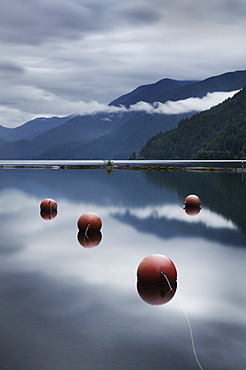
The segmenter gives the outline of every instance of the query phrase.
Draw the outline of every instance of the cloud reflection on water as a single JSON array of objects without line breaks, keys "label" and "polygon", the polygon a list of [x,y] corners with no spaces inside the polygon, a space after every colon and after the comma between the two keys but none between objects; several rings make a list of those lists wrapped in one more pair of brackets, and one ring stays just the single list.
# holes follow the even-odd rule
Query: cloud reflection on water
[{"label": "cloud reflection on water", "polygon": [[[217,228],[223,228],[236,229],[237,227],[229,220],[227,220],[214,212],[212,212],[208,209],[202,208],[201,212],[194,217],[188,217],[186,213],[179,206],[170,204],[171,205],[165,204],[164,205],[140,207],[134,207],[125,209],[122,207],[114,213],[122,214],[128,213],[133,216],[141,220],[151,217],[156,218],[165,218],[169,220],[175,219],[183,222],[192,223],[196,223],[200,222],[208,227]],[[112,214],[114,211],[112,209]]]}]

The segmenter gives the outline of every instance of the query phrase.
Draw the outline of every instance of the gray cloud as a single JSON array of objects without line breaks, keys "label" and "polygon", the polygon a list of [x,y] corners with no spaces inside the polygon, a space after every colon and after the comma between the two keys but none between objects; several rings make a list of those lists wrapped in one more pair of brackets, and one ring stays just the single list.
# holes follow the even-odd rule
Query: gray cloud
[{"label": "gray cloud", "polygon": [[1,4],[0,21],[0,44],[1,50],[0,69],[1,88],[0,97],[1,124],[12,126],[24,123],[27,116],[33,118],[33,110],[43,115],[51,115],[49,101],[66,101],[66,107],[80,101],[89,102],[93,100],[105,104],[143,84],[152,83],[166,77],[177,79],[202,79],[229,71],[245,69],[246,48],[245,43],[246,29],[245,25],[246,5],[244,0],[227,1],[217,0],[208,2],[191,0],[151,0],[142,0],[118,2],[111,0],[50,0],[36,1],[3,0]]},{"label": "gray cloud", "polygon": [[138,24],[145,24],[154,23],[158,22],[161,18],[161,14],[158,7],[153,6],[154,2],[141,1],[139,2],[133,2],[127,6],[123,13],[129,23]]},{"label": "gray cloud", "polygon": [[24,68],[13,61],[3,60],[1,61],[0,59],[0,71],[2,74],[7,73],[16,74],[20,74],[24,73],[25,69]]},{"label": "gray cloud", "polygon": [[36,1],[30,2],[21,2],[14,0],[11,3],[7,1],[3,1],[0,15],[2,35],[2,39],[8,42],[27,44],[38,44],[44,42],[50,38],[79,38],[80,34],[94,28],[95,22],[96,9],[86,6],[80,5],[80,1],[61,1],[55,0],[49,1],[45,0],[41,2]]}]

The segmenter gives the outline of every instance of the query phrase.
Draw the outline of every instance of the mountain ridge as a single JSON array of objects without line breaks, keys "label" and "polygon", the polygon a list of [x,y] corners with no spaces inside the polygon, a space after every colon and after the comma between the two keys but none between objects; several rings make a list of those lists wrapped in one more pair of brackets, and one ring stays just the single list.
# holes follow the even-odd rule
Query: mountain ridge
[{"label": "mountain ridge", "polygon": [[72,116],[62,117],[57,117],[55,116],[50,118],[42,117],[38,117],[23,124],[23,125],[13,128],[8,128],[0,125],[0,137],[6,140],[11,142],[16,141],[23,139],[31,140],[37,136],[43,133],[59,126],[71,119]]},{"label": "mountain ridge", "polygon": [[144,101],[149,103],[153,103],[157,99],[161,102],[158,98],[161,92],[164,93],[169,93],[183,86],[185,86],[194,83],[198,81],[182,80],[176,80],[168,78],[160,80],[153,84],[143,85],[138,87],[131,92],[123,95],[109,103],[109,105],[119,106],[123,105],[129,108],[129,106],[134,104],[140,101]]}]

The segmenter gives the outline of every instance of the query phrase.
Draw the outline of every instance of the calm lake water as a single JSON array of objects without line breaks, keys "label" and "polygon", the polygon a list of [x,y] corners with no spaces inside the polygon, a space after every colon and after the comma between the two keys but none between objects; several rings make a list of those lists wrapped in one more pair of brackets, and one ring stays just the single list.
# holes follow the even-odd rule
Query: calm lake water
[{"label": "calm lake water", "polygon": [[[80,370],[128,369],[181,370],[242,370],[246,368],[246,297],[244,284],[246,277],[246,176],[240,173],[130,171],[124,170],[108,171],[104,170],[1,169],[0,194],[0,253],[0,291],[1,347],[0,368],[14,370]],[[163,254],[173,260],[178,272],[177,289],[175,295],[165,304],[166,299],[157,291],[158,305],[147,303],[137,288],[136,268],[145,256],[155,253]],[[97,212],[103,222],[101,242],[95,248],[85,248],[78,241],[77,219],[87,211]],[[49,221],[40,216],[40,202],[49,196],[58,202],[58,215]],[[196,215],[188,215],[181,205],[185,197],[191,193],[198,194],[204,205]]]}]

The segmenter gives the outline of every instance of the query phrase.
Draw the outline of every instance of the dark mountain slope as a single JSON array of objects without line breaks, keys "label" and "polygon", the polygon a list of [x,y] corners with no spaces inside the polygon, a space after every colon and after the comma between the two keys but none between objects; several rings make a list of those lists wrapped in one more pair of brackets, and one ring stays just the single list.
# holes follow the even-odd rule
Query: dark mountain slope
[{"label": "dark mountain slope", "polygon": [[118,105],[123,105],[127,107],[140,101],[143,101],[151,103],[155,101],[164,101],[159,99],[160,96],[165,93],[165,94],[178,90],[178,88],[191,84],[193,84],[197,81],[182,81],[165,78],[153,84],[143,85],[137,88],[131,92],[120,97],[111,102],[109,105],[120,106]]},{"label": "dark mountain slope", "polygon": [[0,136],[6,140],[11,142],[16,141],[23,139],[31,140],[39,135],[57,127],[63,124],[67,121],[71,119],[71,115],[67,117],[58,117],[46,118],[42,117],[29,121],[22,125],[14,128],[7,128],[0,125]]},{"label": "dark mountain slope", "polygon": [[218,76],[213,76],[201,81],[183,81],[168,79],[169,78],[163,79],[153,84],[145,85],[139,87],[131,92],[120,97],[110,103],[110,105],[124,105],[129,107],[129,105],[137,103],[139,101],[145,101],[151,103],[156,101],[163,102],[170,100],[175,101],[189,98],[190,97],[204,97],[208,92],[223,91],[229,91],[238,90],[246,86],[246,70],[242,71],[228,72]]},{"label": "dark mountain slope", "polygon": [[246,85],[246,70],[241,71],[229,72],[218,76],[214,76],[198,82],[191,84],[179,87],[178,89],[174,90],[168,94],[165,92],[161,94],[157,97],[157,101],[163,102],[169,100],[175,101],[189,98],[190,97],[197,97],[201,98],[209,92],[224,91],[233,91],[241,89]]},{"label": "dark mountain slope", "polygon": [[89,159],[97,156],[102,151],[104,158],[120,159],[125,157],[127,160],[134,151],[138,155],[143,143],[143,144],[152,136],[152,132],[159,132],[162,130],[167,130],[177,125],[177,123],[181,117],[185,117],[187,115],[173,115],[165,116],[157,114],[152,115],[148,115],[144,113],[139,113],[130,120],[123,126],[116,130],[112,134],[100,138],[94,141],[94,145],[89,147],[89,144],[84,150],[86,155],[90,155]]},{"label": "dark mountain slope", "polygon": [[30,141],[23,139],[16,142],[5,142],[2,144],[0,144],[0,158],[3,159],[33,159],[33,153],[35,150],[35,148]]},{"label": "dark mountain slope", "polygon": [[[122,124],[124,124],[126,116],[118,114],[101,114],[86,116],[77,116],[64,123],[63,125],[48,131],[30,141],[22,140],[12,143],[5,143],[4,145],[0,145],[0,159],[45,159],[49,158],[44,154],[45,150],[50,155],[50,159],[61,158],[65,158],[64,153],[67,146],[72,148],[79,144],[82,145],[94,139],[111,132]],[[132,113],[128,113],[128,119]]]},{"label": "dark mountain slope", "polygon": [[[153,133],[172,128],[177,125],[178,121],[183,117],[188,115],[158,115],[160,114],[150,115],[139,113],[116,130],[109,134],[100,137],[84,144],[74,145],[69,144],[64,147],[63,155],[64,155],[69,159],[98,159],[102,158],[119,159],[128,159],[134,151],[137,155],[144,144]],[[42,154],[42,158],[53,158],[54,153],[52,150],[48,150]],[[54,157],[62,160],[62,156],[58,158]]]},{"label": "dark mountain slope", "polygon": [[4,144],[5,142],[6,144],[6,140],[1,137],[0,138],[0,145]]},{"label": "dark mountain slope", "polygon": [[161,133],[150,139],[148,141],[141,151],[140,156],[146,159],[237,159],[246,158],[246,87],[233,97],[207,111],[202,112],[180,122],[177,128],[164,133]]}]

